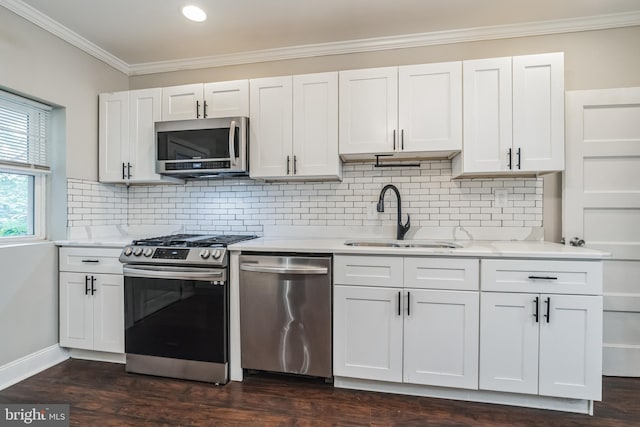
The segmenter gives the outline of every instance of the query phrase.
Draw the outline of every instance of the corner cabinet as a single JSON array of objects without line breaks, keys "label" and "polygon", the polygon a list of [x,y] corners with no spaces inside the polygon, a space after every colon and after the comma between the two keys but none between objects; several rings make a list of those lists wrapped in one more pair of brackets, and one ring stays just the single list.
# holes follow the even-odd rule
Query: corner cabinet
[{"label": "corner cabinet", "polygon": [[462,259],[434,259],[410,257],[344,256],[334,257],[334,376],[402,383],[478,389],[478,312],[479,308],[478,279],[478,260]]},{"label": "corner cabinet", "polygon": [[247,117],[249,113],[249,84],[247,79],[223,82],[201,83],[162,88],[162,121],[189,120],[204,118]]},{"label": "corner cabinet", "polygon": [[493,174],[543,173],[564,170],[564,53],[545,54],[463,61],[464,111],[464,142],[462,152],[453,159],[452,168],[454,176]]},{"label": "corner cabinet", "polygon": [[300,179],[333,180],[341,179],[342,173],[338,150],[338,73],[320,73],[314,74],[258,79],[250,80],[250,176],[257,179],[274,180],[293,180]]},{"label": "corner cabinet", "polygon": [[60,345],[64,347],[113,353],[124,353],[124,282],[121,265],[118,260],[121,249],[77,248],[59,248],[60,278],[59,282],[60,314]]},{"label": "corner cabinet", "polygon": [[141,183],[160,183],[164,182],[177,183],[182,181],[155,173],[156,154],[155,123],[161,120],[161,88],[99,94],[99,182],[132,184]]},{"label": "corner cabinet", "polygon": [[461,62],[442,63],[345,71],[340,71],[340,155],[346,159],[370,158],[377,153],[399,157],[409,157],[419,155],[430,157],[447,157],[460,151],[462,146],[462,69]]},{"label": "corner cabinet", "polygon": [[603,317],[602,286],[602,262],[584,261],[482,260],[482,271],[480,370],[480,389],[576,399],[601,400],[602,354],[602,321]]}]

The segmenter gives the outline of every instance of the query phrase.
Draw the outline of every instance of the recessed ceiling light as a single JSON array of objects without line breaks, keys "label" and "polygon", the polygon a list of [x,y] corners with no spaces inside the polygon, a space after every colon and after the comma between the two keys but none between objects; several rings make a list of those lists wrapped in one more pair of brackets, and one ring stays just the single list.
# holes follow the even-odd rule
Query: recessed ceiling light
[{"label": "recessed ceiling light", "polygon": [[182,11],[183,14],[186,18],[196,22],[202,22],[206,20],[207,16],[205,12],[200,8],[196,6],[192,5],[188,5],[183,8]]}]

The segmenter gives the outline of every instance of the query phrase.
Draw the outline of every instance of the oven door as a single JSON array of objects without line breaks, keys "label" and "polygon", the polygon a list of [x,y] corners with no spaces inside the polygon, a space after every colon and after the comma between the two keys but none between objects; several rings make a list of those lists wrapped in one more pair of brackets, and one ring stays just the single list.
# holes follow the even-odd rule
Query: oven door
[{"label": "oven door", "polygon": [[226,269],[173,267],[169,266],[124,266],[125,294],[125,351],[127,355],[127,371],[220,383],[226,383],[228,375],[228,291]]}]

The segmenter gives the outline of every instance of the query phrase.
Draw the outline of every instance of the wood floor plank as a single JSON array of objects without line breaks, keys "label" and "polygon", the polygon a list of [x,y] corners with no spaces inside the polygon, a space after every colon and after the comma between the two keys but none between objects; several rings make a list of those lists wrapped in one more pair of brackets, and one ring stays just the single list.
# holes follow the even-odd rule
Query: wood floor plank
[{"label": "wood floor plank", "polygon": [[603,402],[597,402],[594,416],[507,406],[340,389],[335,388],[321,379],[263,374],[247,376],[243,383],[234,382],[221,386],[204,383],[125,373],[124,365],[78,360],[68,360],[0,392],[0,403],[68,403],[71,409],[71,425],[78,426],[302,426],[525,426],[594,426],[603,427],[640,425],[640,408],[635,397],[640,395],[640,378],[620,378],[604,377],[603,382]]}]

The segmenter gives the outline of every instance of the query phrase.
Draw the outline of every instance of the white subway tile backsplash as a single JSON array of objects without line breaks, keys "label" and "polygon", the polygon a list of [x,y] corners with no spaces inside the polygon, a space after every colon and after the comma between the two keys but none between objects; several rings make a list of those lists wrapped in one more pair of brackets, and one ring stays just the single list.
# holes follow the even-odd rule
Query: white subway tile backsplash
[{"label": "white subway tile backsplash", "polygon": [[[420,168],[379,170],[369,163],[348,163],[343,165],[343,182],[302,182],[265,183],[244,178],[202,181],[189,181],[184,185],[127,186],[72,179],[68,179],[68,227],[94,225],[170,225],[183,226],[186,232],[245,233],[263,234],[264,226],[378,226],[395,222],[396,202],[394,194],[387,193],[385,197],[385,212],[371,219],[366,218],[369,206],[377,201],[382,187],[389,183],[396,185],[401,192],[403,216],[410,213],[412,225],[423,227],[542,227],[543,184],[540,178],[481,178],[451,180],[451,162],[447,160],[421,161]],[[494,188],[506,188],[508,197],[506,207],[494,206]]]}]

